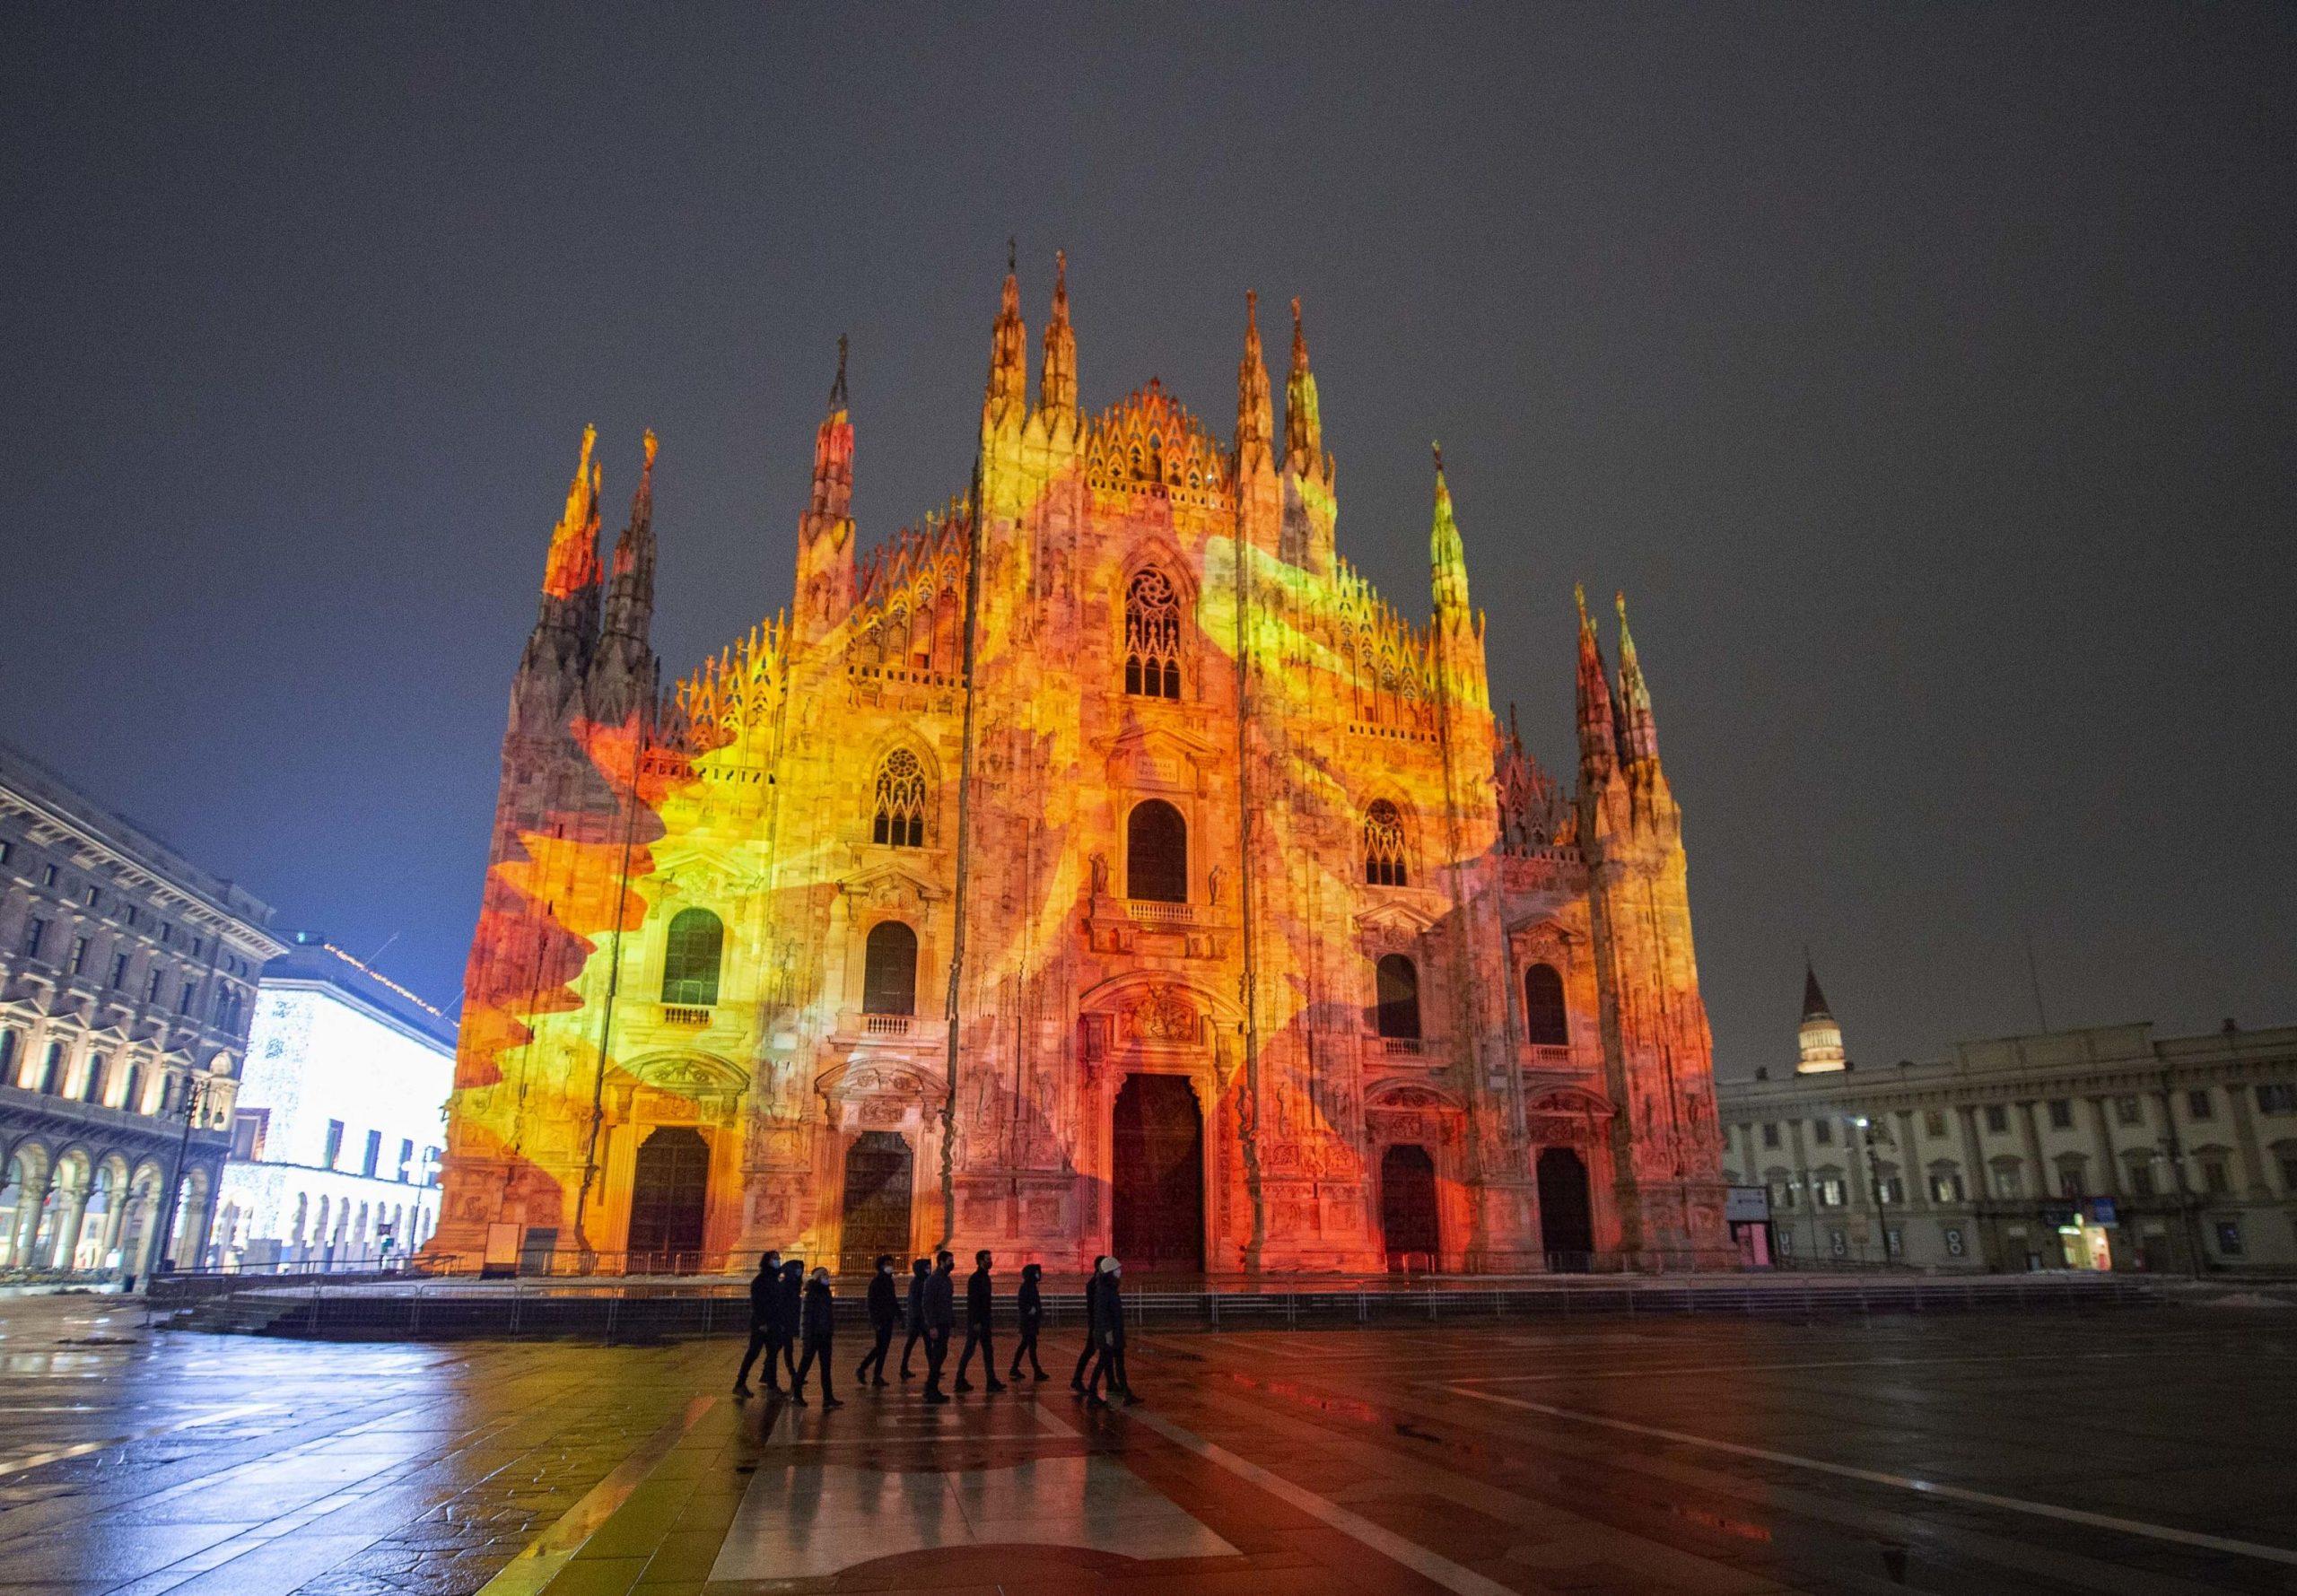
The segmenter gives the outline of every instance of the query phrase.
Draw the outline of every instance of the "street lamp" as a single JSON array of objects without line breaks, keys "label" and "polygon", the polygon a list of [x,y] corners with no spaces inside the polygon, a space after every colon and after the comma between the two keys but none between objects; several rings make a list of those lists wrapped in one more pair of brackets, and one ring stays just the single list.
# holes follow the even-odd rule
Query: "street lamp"
[{"label": "street lamp", "polygon": [[1861,1114],[1849,1116],[1849,1121],[1859,1132],[1865,1154],[1871,1199],[1874,1212],[1874,1222],[1881,1234],[1886,1268],[1890,1266],[1892,1257],[1876,1152],[1873,1123],[1868,1116]]},{"label": "street lamp", "polygon": [[176,1261],[172,1255],[175,1227],[190,1133],[205,1103],[208,1083],[203,1078],[190,1078],[180,1109],[183,1124],[175,1161],[168,1183],[159,1234],[155,1239],[155,1262],[151,1273],[154,1277],[172,1272]]}]

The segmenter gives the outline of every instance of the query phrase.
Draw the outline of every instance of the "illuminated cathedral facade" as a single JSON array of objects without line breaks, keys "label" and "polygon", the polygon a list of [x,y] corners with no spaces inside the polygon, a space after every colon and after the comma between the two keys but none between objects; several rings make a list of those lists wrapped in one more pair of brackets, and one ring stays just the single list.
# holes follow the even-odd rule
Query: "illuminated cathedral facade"
[{"label": "illuminated cathedral facade", "polygon": [[600,477],[590,435],[549,547],[538,618],[514,676],[499,800],[467,988],[434,1260],[558,1269],[741,1269],[767,1246],[852,1268],[947,1245],[1070,1269],[1109,1251],[1146,1269],[1206,1274],[1726,1264],[1709,1035],[1696,975],[1681,828],[1622,606],[1613,676],[1582,603],[1576,648],[1578,781],[1567,793],[1495,722],[1461,532],[1437,457],[1430,544],[1432,620],[1404,619],[1335,550],[1336,487],[1297,304],[1280,425],[1249,300],[1232,438],[1223,442],[1155,381],[1096,415],[1081,411],[1064,272],[1056,278],[1035,388],[1015,277],[996,317],[974,482],[945,509],[861,556],[850,504],[857,451],[842,368],[817,438],[790,607],[665,691],[649,640],[655,562],[651,433],[627,526],[601,559]]}]

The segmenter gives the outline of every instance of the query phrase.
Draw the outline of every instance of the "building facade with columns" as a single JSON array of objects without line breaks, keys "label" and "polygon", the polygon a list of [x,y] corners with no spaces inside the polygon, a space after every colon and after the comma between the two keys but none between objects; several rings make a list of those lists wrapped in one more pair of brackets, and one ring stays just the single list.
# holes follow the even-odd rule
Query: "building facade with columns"
[{"label": "building facade with columns", "polygon": [[662,693],[649,634],[655,561],[651,436],[626,529],[600,559],[601,475],[589,440],[548,548],[538,618],[514,676],[493,844],[468,970],[436,1260],[511,1267],[738,1268],[767,1245],[843,1262],[983,1244],[1068,1269],[1106,1251],[1172,1272],[1727,1263],[1707,1020],[1693,956],[1681,814],[1661,766],[1651,702],[1621,611],[1614,675],[1586,615],[1557,642],[1558,675],[1576,657],[1580,762],[1576,795],[1548,778],[1492,712],[1463,538],[1438,457],[1428,541],[1432,618],[1407,621],[1337,551],[1337,486],[1297,306],[1281,423],[1248,298],[1233,435],[1223,440],[1154,379],[1096,414],[1083,409],[1065,279],[1057,275],[1034,402],[1017,279],[1006,278],[967,491],[863,557],[850,507],[857,451],[842,363],[817,438],[789,609]]},{"label": "building facade with columns", "polygon": [[[270,930],[271,909],[235,885],[199,868],[136,825],[101,808],[30,755],[0,743],[0,1275],[144,1276],[161,1257],[188,1266],[203,1252],[213,1216],[260,968],[284,947]],[[156,1245],[172,1208],[170,1246]]]},{"label": "building facade with columns", "polygon": [[1813,978],[1808,978],[1797,1069],[1718,1086],[1731,1181],[1769,1189],[1774,1254],[1780,1268],[1883,1261],[1943,1269],[2116,1269],[2190,1273],[2285,1270],[2297,1264],[2297,1026],[2157,1038],[2149,1024],[2098,1026],[1959,1043],[1951,1060],[1869,1068],[1853,1064]]},{"label": "building facade with columns", "polygon": [[264,968],[231,1129],[232,1147],[207,1260],[217,1267],[317,1271],[369,1270],[403,1263],[436,1227],[446,1103],[452,1074],[455,1028],[440,1009],[317,935],[295,932],[291,949]]}]

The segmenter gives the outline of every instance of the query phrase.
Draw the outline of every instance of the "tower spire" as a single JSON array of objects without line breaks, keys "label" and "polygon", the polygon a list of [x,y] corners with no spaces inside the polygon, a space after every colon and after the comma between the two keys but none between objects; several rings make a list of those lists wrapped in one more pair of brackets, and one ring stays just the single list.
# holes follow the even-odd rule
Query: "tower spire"
[{"label": "tower spire", "polygon": [[600,574],[597,544],[601,473],[594,454],[598,429],[593,425],[585,428],[576,470],[569,487],[562,518],[553,531],[543,584],[543,624],[567,626],[588,633],[590,622],[595,619],[596,589]]},{"label": "tower spire", "polygon": [[992,328],[992,357],[984,400],[983,425],[994,427],[1009,422],[1017,424],[1025,416],[1026,380],[1026,329],[1019,310],[1015,240],[1009,239],[1009,268],[1002,285],[1000,310]]},{"label": "tower spire", "polygon": [[1044,353],[1040,381],[1039,407],[1044,411],[1071,413],[1077,405],[1076,342],[1070,321],[1066,281],[1066,250],[1056,251],[1056,275],[1050,318],[1044,334]]},{"label": "tower spire", "polygon": [[1257,291],[1247,290],[1247,328],[1238,370],[1237,414],[1236,439],[1240,479],[1271,468],[1272,410],[1269,379],[1257,323]]},{"label": "tower spire", "polygon": [[1628,621],[1622,591],[1614,595],[1620,633],[1619,696],[1621,708],[1621,722],[1619,730],[1623,756],[1630,763],[1656,760],[1655,722],[1646,685],[1641,672]]},{"label": "tower spire", "polygon": [[1830,1013],[1806,952],[1805,985],[1802,1016],[1798,1027],[1797,1074],[1829,1073],[1848,1068],[1840,1025]]},{"label": "tower spire", "polygon": [[1285,469],[1306,476],[1320,475],[1325,460],[1322,444],[1320,409],[1315,381],[1309,364],[1302,318],[1301,301],[1296,295],[1291,301],[1293,332],[1287,391]]},{"label": "tower spire", "polygon": [[1616,749],[1610,686],[1594,626],[1585,609],[1584,586],[1574,585],[1579,626],[1577,679],[1577,725],[1581,754],[1582,787],[1589,789],[1608,778],[1615,767]]},{"label": "tower spire", "polygon": [[651,475],[659,446],[656,435],[651,429],[644,433],[642,471],[633,500],[629,522],[616,541],[603,633],[644,643],[648,639],[653,595],[656,556],[651,525]]},{"label": "tower spire", "polygon": [[1433,522],[1431,531],[1431,577],[1435,608],[1439,623],[1454,624],[1464,622],[1469,614],[1469,595],[1463,545],[1456,522],[1444,472],[1440,442],[1431,444],[1435,475]]},{"label": "tower spire", "polygon": [[846,373],[848,351],[848,336],[841,333],[838,341],[838,358],[836,372],[829,397],[827,408],[832,412],[843,411],[848,408]]},{"label": "tower spire", "polygon": [[848,516],[852,492],[854,438],[849,413],[846,379],[847,339],[843,334],[838,340],[838,365],[824,420],[817,432],[809,509],[813,516],[842,519]]},{"label": "tower spire", "polygon": [[831,389],[826,414],[817,431],[808,506],[800,519],[795,597],[796,630],[801,641],[810,644],[823,638],[851,610],[854,589],[853,528],[851,514],[855,437],[850,416],[846,377],[847,339],[840,336],[838,371]]}]

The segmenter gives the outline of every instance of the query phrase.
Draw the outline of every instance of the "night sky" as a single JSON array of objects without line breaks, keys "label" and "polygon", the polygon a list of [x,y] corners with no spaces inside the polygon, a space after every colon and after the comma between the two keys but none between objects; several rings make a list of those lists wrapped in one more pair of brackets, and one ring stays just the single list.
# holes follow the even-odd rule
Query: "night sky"
[{"label": "night sky", "polygon": [[1791,1061],[1807,942],[1856,1060],[1876,1065],[2037,1026],[2029,935],[2050,1025],[2297,1023],[2297,849],[2290,825],[2297,585],[2297,11],[2284,6],[1080,9],[93,7],[12,8],[0,66],[0,438],[2,735],[309,926],[451,1005],[477,904],[508,685],[582,424],[600,426],[610,531],[622,521],[646,425],[659,432],[658,647],[674,675],[786,601],[813,440],[841,332],[849,333],[864,547],[966,485],[1006,236],[1017,235],[1034,361],[1056,246],[1069,249],[1084,404],[1096,411],[1154,374],[1227,434],[1246,290],[1303,300],[1341,494],[1340,545],[1408,615],[1428,613],[1428,440],[1443,440],[1494,681],[1551,772],[1573,772],[1571,582],[1626,590],[1688,839],[1702,980],[1725,1077]]}]

